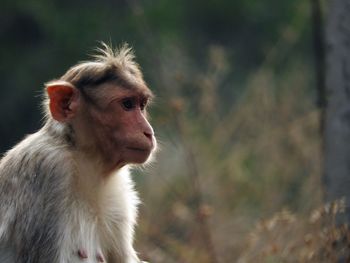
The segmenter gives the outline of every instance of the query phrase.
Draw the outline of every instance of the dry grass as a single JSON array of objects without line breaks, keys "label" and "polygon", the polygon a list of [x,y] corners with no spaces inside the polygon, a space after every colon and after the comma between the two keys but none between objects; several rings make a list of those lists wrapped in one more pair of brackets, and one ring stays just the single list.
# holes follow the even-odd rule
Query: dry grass
[{"label": "dry grass", "polygon": [[[322,205],[321,160],[321,139],[319,133],[319,114],[313,103],[310,92],[311,74],[308,66],[297,62],[277,75],[267,64],[250,76],[243,93],[231,99],[219,88],[227,84],[228,77],[232,72],[223,49],[216,47],[209,51],[207,69],[193,69],[186,56],[172,47],[173,57],[168,56],[161,66],[164,70],[159,77],[165,83],[172,84],[161,94],[157,105],[162,108],[162,115],[156,115],[153,120],[163,149],[158,157],[158,162],[150,169],[149,174],[141,178],[140,191],[145,204],[142,208],[137,247],[141,252],[143,258],[155,263],[270,262],[331,262],[340,256],[348,257],[349,236],[347,226],[335,226],[333,218],[334,207],[340,206],[339,201],[312,212],[314,208]],[[270,220],[259,220],[273,216]],[[308,220],[311,212],[313,221]],[[317,211],[322,215],[316,218]]]},{"label": "dry grass", "polygon": [[340,258],[344,262],[350,262],[350,234],[348,226],[344,224],[336,224],[336,214],[344,212],[345,206],[344,200],[338,200],[314,210],[309,217],[298,216],[286,210],[275,214],[273,217],[267,220],[261,220],[250,233],[246,247],[242,255],[238,261],[239,263],[252,262],[273,262],[328,263],[339,262]]}]

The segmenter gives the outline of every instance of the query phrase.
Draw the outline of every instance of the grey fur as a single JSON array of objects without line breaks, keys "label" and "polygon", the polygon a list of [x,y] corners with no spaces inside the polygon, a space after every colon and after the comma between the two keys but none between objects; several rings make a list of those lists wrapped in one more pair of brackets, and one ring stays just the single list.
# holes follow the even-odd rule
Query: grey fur
[{"label": "grey fur", "polygon": [[58,260],[58,247],[57,247],[59,236],[57,223],[61,221],[59,216],[63,214],[62,208],[66,207],[68,183],[69,176],[62,177],[62,167],[61,163],[65,153],[70,152],[61,145],[67,145],[60,140],[54,137],[47,132],[45,127],[37,133],[28,137],[17,145],[4,156],[0,163],[0,198],[1,202],[0,209],[0,244],[6,247],[12,247],[14,253],[13,258],[15,263],[54,262]]}]

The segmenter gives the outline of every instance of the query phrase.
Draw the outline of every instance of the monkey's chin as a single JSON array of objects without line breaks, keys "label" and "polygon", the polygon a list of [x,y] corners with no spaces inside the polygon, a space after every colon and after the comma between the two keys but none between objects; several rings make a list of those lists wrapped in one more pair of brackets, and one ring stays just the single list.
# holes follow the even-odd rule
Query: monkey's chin
[{"label": "monkey's chin", "polygon": [[150,149],[144,149],[140,148],[128,147],[127,150],[128,150],[126,154],[125,158],[128,163],[137,164],[142,164],[146,162],[149,158],[151,154],[152,150]]}]

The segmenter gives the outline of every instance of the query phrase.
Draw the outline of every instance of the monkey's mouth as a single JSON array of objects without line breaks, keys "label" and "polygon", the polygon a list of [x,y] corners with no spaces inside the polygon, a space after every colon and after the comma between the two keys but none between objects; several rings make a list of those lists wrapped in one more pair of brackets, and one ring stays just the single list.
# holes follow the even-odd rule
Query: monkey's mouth
[{"label": "monkey's mouth", "polygon": [[148,152],[151,150],[149,149],[144,148],[132,147],[127,147],[127,149],[140,152]]}]

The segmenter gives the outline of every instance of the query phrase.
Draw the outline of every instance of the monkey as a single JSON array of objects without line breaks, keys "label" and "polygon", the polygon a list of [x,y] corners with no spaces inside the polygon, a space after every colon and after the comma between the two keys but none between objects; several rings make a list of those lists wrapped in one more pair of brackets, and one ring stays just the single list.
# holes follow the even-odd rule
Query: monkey
[{"label": "monkey", "polygon": [[43,107],[44,111],[43,126],[36,132],[26,137],[3,156],[0,162],[0,263],[93,263],[97,262],[118,263],[142,263],[133,247],[134,231],[137,217],[137,209],[140,202],[130,175],[130,168],[148,163],[154,154],[157,144],[154,131],[148,120],[147,108],[154,97],[152,92],[145,82],[139,65],[135,60],[134,51],[126,44],[116,49],[102,42],[96,53],[90,60],[81,62],[70,68],[60,77],[44,84]]}]

